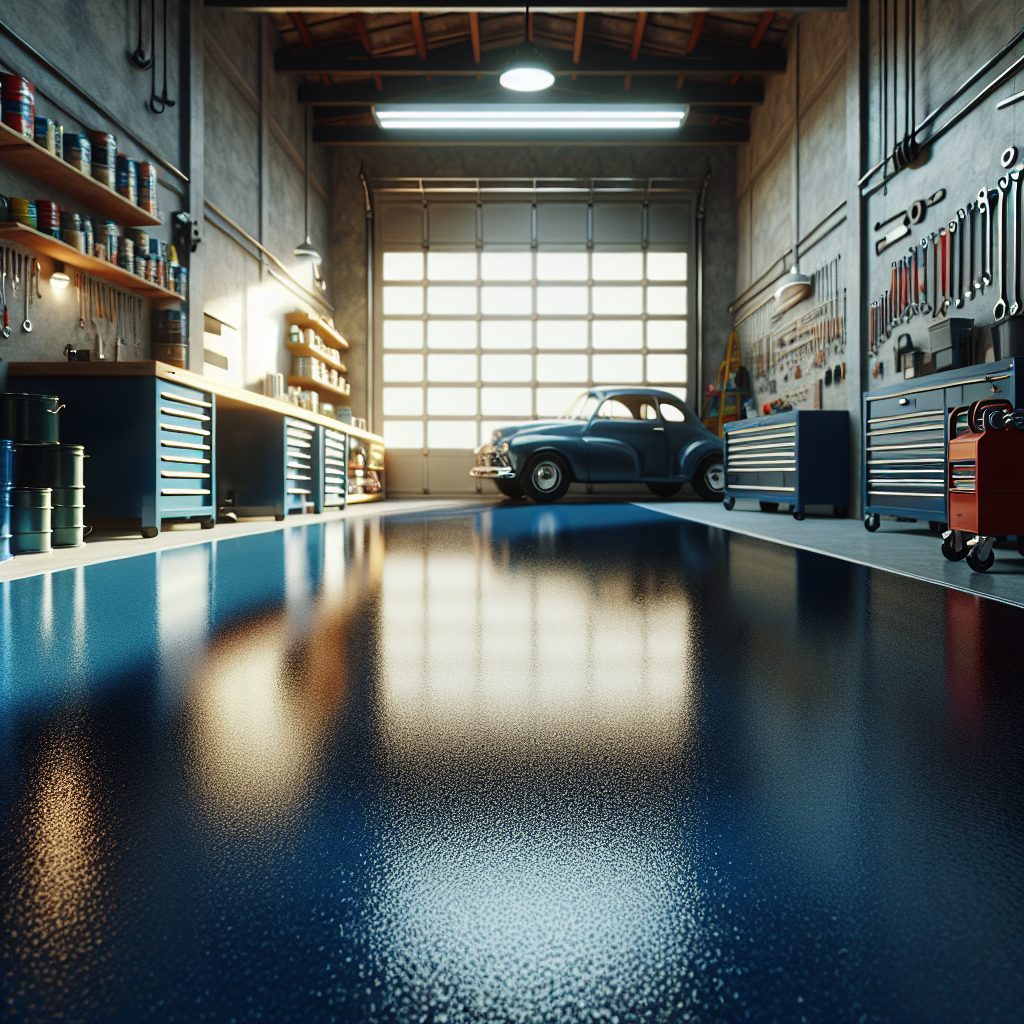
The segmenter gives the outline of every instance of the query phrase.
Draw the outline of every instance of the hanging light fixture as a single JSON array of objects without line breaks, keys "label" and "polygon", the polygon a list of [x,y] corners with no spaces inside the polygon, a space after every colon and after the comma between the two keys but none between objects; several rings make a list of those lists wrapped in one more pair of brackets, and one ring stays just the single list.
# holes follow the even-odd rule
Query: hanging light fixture
[{"label": "hanging light fixture", "polygon": [[49,280],[51,287],[57,290],[63,290],[68,288],[70,283],[70,278],[66,271],[65,266],[63,262],[55,262],[55,268]]},{"label": "hanging light fixture", "polygon": [[[537,47],[528,39],[516,51],[509,60],[499,79],[501,86],[515,92],[537,92],[548,88],[555,82],[555,77],[546,64]],[[526,8],[527,36],[529,35],[529,7]]]},{"label": "hanging light fixture", "polygon": [[309,232],[309,203],[308,199],[309,181],[308,154],[309,135],[308,122],[308,103],[304,108],[304,229],[304,241],[295,247],[293,254],[296,258],[308,259],[317,264],[322,263],[322,258],[317,249],[312,245]]}]

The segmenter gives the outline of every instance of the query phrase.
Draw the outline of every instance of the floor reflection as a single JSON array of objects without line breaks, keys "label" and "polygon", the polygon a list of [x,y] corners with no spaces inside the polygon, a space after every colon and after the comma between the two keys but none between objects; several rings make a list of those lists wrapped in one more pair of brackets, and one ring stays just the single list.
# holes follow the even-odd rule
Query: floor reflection
[{"label": "floor reflection", "polygon": [[3,893],[6,1015],[12,1020],[465,1021],[1012,1020],[1024,1000],[1021,781],[1020,609],[624,506],[570,505],[349,520],[230,539],[0,585],[0,722],[4,818],[0,865]]}]

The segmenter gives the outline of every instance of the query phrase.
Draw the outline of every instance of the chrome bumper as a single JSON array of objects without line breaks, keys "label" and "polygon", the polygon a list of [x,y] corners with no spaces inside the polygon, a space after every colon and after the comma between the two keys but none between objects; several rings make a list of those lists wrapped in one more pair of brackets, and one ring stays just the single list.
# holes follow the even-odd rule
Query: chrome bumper
[{"label": "chrome bumper", "polygon": [[474,467],[469,471],[472,477],[493,479],[497,478],[504,479],[514,478],[515,472],[510,466],[479,465]]}]

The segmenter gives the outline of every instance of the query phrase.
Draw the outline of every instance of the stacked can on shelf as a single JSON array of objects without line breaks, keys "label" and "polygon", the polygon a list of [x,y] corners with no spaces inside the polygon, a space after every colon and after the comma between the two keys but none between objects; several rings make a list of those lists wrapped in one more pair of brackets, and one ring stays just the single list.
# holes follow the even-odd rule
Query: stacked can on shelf
[{"label": "stacked can on shelf", "polygon": [[87,135],[79,133],[65,133],[63,139],[63,159],[76,169],[86,174],[91,174],[92,149],[90,141]]},{"label": "stacked can on shelf", "polygon": [[132,203],[136,203],[138,193],[137,182],[137,171],[136,162],[128,158],[125,154],[118,152],[116,156],[116,171],[115,188],[118,193]]},{"label": "stacked can on shelf", "polygon": [[60,210],[57,203],[46,200],[37,200],[35,204],[36,208],[37,230],[43,233],[59,239],[61,237]]},{"label": "stacked can on shelf", "polygon": [[115,137],[111,134],[98,131],[89,131],[92,161],[91,166],[92,177],[113,190],[116,184],[116,169],[117,151]]},{"label": "stacked can on shelf", "polygon": [[8,201],[9,214],[13,220],[33,229],[37,229],[37,212],[35,203],[26,199],[12,196]]},{"label": "stacked can on shelf", "polygon": [[187,365],[188,347],[187,314],[181,310],[156,310],[154,316],[153,345],[153,358],[184,369]]},{"label": "stacked can on shelf", "polygon": [[60,155],[57,146],[56,124],[51,118],[34,117],[34,141],[39,145],[55,155]]},{"label": "stacked can on shelf", "polygon": [[155,164],[148,162],[140,162],[137,166],[137,188],[138,194],[137,203],[144,211],[154,216],[159,216],[157,201],[157,180]]},{"label": "stacked can on shelf", "polygon": [[0,104],[2,104],[2,120],[7,126],[30,139],[34,136],[35,106],[34,101],[34,88],[28,80],[14,74],[0,74]]}]

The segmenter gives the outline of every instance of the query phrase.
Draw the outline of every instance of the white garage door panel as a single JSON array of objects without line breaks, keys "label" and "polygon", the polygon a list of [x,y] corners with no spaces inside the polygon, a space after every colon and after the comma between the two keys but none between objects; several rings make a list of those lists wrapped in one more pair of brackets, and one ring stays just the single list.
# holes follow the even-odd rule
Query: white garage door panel
[{"label": "white garage door panel", "polygon": [[581,390],[595,384],[651,384],[685,395],[689,358],[688,257],[692,228],[692,205],[652,203],[646,213],[641,202],[584,202],[527,202],[431,203],[427,217],[428,245],[423,245],[423,209],[418,203],[386,205],[379,219],[375,340],[377,430],[383,431],[389,451],[388,490],[396,494],[472,494],[481,490],[468,473],[474,462],[473,450],[501,425],[560,415]]}]

